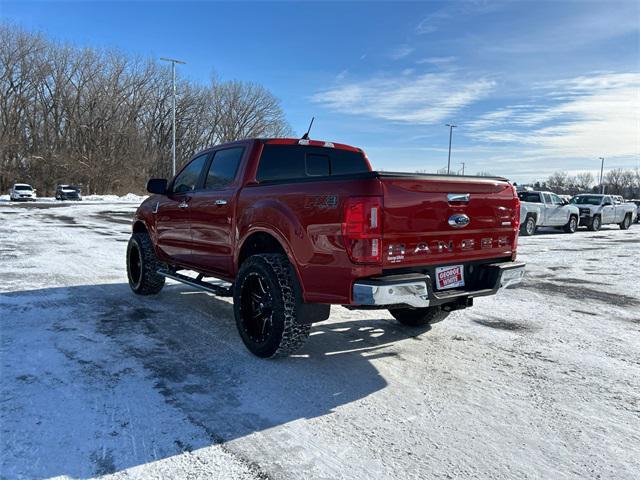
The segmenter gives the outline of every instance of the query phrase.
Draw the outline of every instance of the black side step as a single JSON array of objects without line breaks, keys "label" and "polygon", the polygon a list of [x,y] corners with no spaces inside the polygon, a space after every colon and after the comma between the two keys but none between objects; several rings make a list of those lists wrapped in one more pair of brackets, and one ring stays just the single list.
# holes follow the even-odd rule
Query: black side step
[{"label": "black side step", "polygon": [[224,286],[203,281],[203,275],[199,274],[197,278],[189,277],[173,271],[159,270],[157,273],[163,276],[197,288],[203,290],[207,291],[221,297],[233,297],[232,289],[232,285]]}]

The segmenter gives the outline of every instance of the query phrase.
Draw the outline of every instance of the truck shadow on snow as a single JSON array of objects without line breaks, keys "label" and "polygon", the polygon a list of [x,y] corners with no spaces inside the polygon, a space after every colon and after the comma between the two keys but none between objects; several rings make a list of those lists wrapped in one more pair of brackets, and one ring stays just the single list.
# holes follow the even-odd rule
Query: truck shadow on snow
[{"label": "truck shadow on snow", "polygon": [[355,319],[316,324],[307,345],[294,357],[272,361],[258,359],[246,351],[237,333],[231,303],[173,284],[156,297],[134,297],[126,284],[106,284],[0,294],[0,309],[3,313],[2,386],[6,393],[0,406],[4,430],[15,434],[3,435],[0,442],[4,474],[40,478],[62,475],[77,477],[106,474],[216,444],[234,445],[231,441],[290,422],[331,414],[336,407],[357,401],[386,387],[386,383],[371,361],[391,354],[384,346],[428,330],[410,331],[390,320],[359,320],[357,311],[342,316]]}]

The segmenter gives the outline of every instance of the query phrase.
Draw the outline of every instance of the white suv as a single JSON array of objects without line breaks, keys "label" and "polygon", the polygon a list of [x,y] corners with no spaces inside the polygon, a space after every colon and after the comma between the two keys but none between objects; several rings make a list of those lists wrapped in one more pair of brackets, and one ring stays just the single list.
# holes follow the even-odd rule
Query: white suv
[{"label": "white suv", "polygon": [[36,201],[37,197],[36,194],[36,190],[27,184],[14,184],[14,185],[10,192],[10,201]]}]

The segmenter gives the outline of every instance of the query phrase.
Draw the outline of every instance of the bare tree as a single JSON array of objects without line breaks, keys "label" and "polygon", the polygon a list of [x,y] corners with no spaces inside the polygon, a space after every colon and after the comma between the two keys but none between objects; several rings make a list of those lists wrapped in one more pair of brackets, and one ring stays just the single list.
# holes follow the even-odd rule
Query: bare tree
[{"label": "bare tree", "polygon": [[568,176],[566,172],[562,171],[556,171],[548,178],[547,183],[549,189],[556,193],[561,194],[565,193],[568,188]]},{"label": "bare tree", "polygon": [[[77,48],[52,42],[39,35],[8,25],[0,25],[0,190],[5,191],[13,182],[26,181],[35,184],[43,193],[51,193],[57,183],[79,183],[90,193],[123,193],[142,190],[148,176],[169,176],[171,144],[171,69],[151,60],[134,57],[115,51]],[[221,82],[214,79],[209,86],[180,79],[178,85],[176,140],[179,164],[183,164],[194,152],[211,144],[250,137],[287,135],[291,131],[278,100],[268,90],[257,84],[237,81]]]},{"label": "bare tree", "polygon": [[575,179],[575,185],[580,192],[584,192],[589,191],[594,184],[594,178],[592,173],[587,171],[588,172],[581,172],[576,175]]}]

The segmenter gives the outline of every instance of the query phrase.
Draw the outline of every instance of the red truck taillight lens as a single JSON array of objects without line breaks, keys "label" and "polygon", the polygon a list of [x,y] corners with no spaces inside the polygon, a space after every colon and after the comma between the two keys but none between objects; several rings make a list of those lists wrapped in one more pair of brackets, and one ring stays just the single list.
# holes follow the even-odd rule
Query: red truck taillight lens
[{"label": "red truck taillight lens", "polygon": [[342,224],[342,232],[347,252],[351,260],[355,263],[380,263],[382,257],[381,253],[382,245],[382,197],[351,197],[346,199],[344,210],[344,220]]}]

